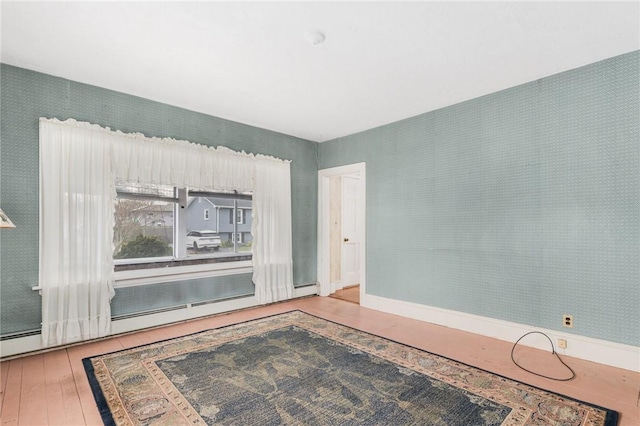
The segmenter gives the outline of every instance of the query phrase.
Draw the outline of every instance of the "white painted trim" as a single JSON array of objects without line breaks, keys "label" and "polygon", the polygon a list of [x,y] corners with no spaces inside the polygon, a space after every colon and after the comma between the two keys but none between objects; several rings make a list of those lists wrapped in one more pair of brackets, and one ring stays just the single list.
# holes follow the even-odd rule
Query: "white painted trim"
[{"label": "white painted trim", "polygon": [[[640,370],[640,347],[622,344],[583,336],[534,327],[529,325],[522,324],[419,304],[375,296],[368,294],[361,298],[361,306],[405,317],[440,325],[497,339],[514,343],[527,332],[538,331],[547,334],[552,340],[558,354],[582,359],[629,370],[636,372]],[[521,341],[520,344],[550,351],[548,340],[540,335],[531,335]],[[557,349],[557,342],[558,338],[567,340],[568,345],[567,349]]]},{"label": "white painted trim", "polygon": [[360,194],[359,198],[361,202],[357,214],[362,226],[359,254],[360,259],[360,295],[361,301],[366,291],[366,169],[366,162],[365,162],[318,170],[318,240],[317,263],[317,274],[319,286],[319,295],[326,296],[336,291],[336,283],[330,283],[329,228],[329,215],[330,177],[337,176],[358,174],[360,178]]},{"label": "white painted trim", "polygon": [[[246,308],[261,306],[253,295],[247,297],[195,306],[189,305],[185,308],[112,321],[110,336],[173,323]],[[0,341],[0,358],[41,350],[55,349],[55,347],[46,347],[42,346],[41,334],[18,338]],[[317,284],[293,289],[295,298],[318,294]],[[85,342],[79,342],[71,345],[79,344]]]},{"label": "white painted trim", "polygon": [[39,334],[25,337],[4,340],[0,342],[0,358],[4,358],[10,356],[39,350],[43,349],[42,342],[42,336]]},{"label": "white painted trim", "polygon": [[[190,279],[206,278],[244,274],[253,272],[252,265],[252,260],[244,261],[224,262],[173,267],[128,270],[115,272],[115,288],[120,288],[169,282],[182,281]],[[32,286],[32,290],[41,292],[41,286]]]},{"label": "white painted trim", "polygon": [[329,200],[330,186],[327,177],[322,176],[319,171],[318,182],[318,220],[317,243],[317,277],[320,296],[327,296],[335,291],[335,284],[330,282],[330,268],[329,264],[330,260],[329,251],[329,214],[328,207],[329,203],[324,200]]},{"label": "white painted trim", "polygon": [[252,273],[252,260],[243,261],[225,262],[172,267],[119,271],[115,273],[115,287],[117,288],[159,283],[211,277]]},{"label": "white painted trim", "polygon": [[119,334],[156,326],[169,324],[230,311],[258,306],[260,305],[252,295],[248,297],[218,302],[213,302],[205,305],[193,306],[190,303],[186,308],[135,317],[112,321],[111,334]]},{"label": "white painted trim", "polygon": [[293,298],[297,298],[309,296],[318,294],[318,285],[316,284],[317,285],[312,285],[296,288],[294,288],[294,294]]}]

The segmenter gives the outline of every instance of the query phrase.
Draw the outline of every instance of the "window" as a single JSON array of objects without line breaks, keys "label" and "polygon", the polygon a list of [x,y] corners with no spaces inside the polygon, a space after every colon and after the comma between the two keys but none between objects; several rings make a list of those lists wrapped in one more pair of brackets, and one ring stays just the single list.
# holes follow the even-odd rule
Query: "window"
[{"label": "window", "polygon": [[[232,211],[229,215],[229,223],[232,224],[236,223],[237,224],[245,224],[245,210],[241,208],[238,208],[236,204],[235,206],[229,206],[229,208],[235,210],[235,214],[234,215]],[[235,221],[234,223],[234,219],[235,217]]]},{"label": "window", "polygon": [[[233,151],[222,146],[204,146],[170,138],[147,138],[140,134],[123,134],[95,124],[70,119],[65,121],[40,117],[40,208],[48,213],[40,217],[40,251],[46,255],[40,257],[40,283],[43,289],[43,307],[48,306],[49,312],[62,312],[58,294],[65,296],[75,289],[76,276],[91,274],[91,295],[100,294],[99,319],[109,326],[109,304],[102,295],[110,294],[113,277],[112,265],[116,264],[115,281],[120,285],[176,281],[192,278],[228,275],[230,268],[235,273],[251,272],[253,262],[260,267],[253,276],[259,303],[267,303],[290,297],[293,289],[292,272],[290,161]],[[256,259],[250,252],[245,255],[234,253],[230,257],[249,259],[229,266],[207,259],[197,259],[197,268],[166,268],[178,264],[186,265],[194,259],[187,259],[187,233],[192,230],[222,233],[221,209],[210,207],[211,220],[205,228],[187,228],[187,202],[189,196],[199,197],[184,187],[174,188],[168,195],[121,189],[119,199],[146,199],[154,212],[150,216],[172,214],[171,224],[159,219],[155,221],[157,228],[173,227],[172,240],[163,244],[171,248],[172,255],[154,254],[143,257],[123,254],[124,238],[115,255],[123,258],[114,260],[114,229],[103,225],[113,223],[115,210],[114,182],[129,179],[133,181],[175,186],[175,182],[182,182],[195,188],[213,189],[213,185],[250,192],[255,191],[264,201],[255,210],[249,194],[224,194],[234,200],[233,215],[238,206],[250,212],[244,217],[245,225],[232,224],[233,232],[246,232],[254,216],[263,226],[255,228],[256,236],[270,242],[273,250],[256,252]],[[58,321],[67,321],[65,314],[43,318],[43,341],[60,342],[68,337],[59,335],[50,340],[45,330],[57,328]],[[136,208],[130,208],[119,226],[126,223],[136,226],[147,226]],[[133,270],[118,270],[119,266],[137,266],[135,262],[151,264],[149,271]],[[60,200],[74,204],[75,208],[67,210],[59,208]],[[251,247],[252,239],[245,233],[243,248]],[[80,303],[91,303],[85,291],[78,299]],[[108,327],[100,327],[99,336],[108,334]],[[48,254],[63,254],[62,261]],[[94,267],[96,258],[105,260]],[[238,244],[232,241],[234,251],[239,249]],[[154,259],[170,259],[161,264]],[[143,230],[134,237],[145,236]],[[135,245],[129,237],[126,242]],[[92,144],[86,149],[82,144]],[[203,221],[203,211],[198,219]]]},{"label": "window", "polygon": [[[247,237],[238,232],[236,223],[227,224],[220,220],[220,215],[225,213],[232,219],[241,217],[243,225],[246,218],[244,211],[251,209],[251,195],[200,191],[157,185],[147,185],[124,183],[118,182],[117,187],[116,217],[114,231],[114,259],[116,270],[145,269],[149,267],[160,267],[182,265],[189,261],[203,263],[245,260],[251,258],[250,233]],[[244,210],[238,208],[239,203],[243,206]],[[235,238],[236,233],[240,236]]]},{"label": "window", "polygon": [[114,229],[114,259],[121,263],[126,263],[126,261],[152,258],[157,259],[170,259],[173,255],[174,236],[173,231],[173,221],[176,201],[173,187],[154,185],[136,185],[120,183],[116,185],[117,195],[115,206]]},{"label": "window", "polygon": [[[201,191],[190,190],[188,195],[187,222],[186,226],[188,231],[208,232],[210,240],[204,245],[199,245],[198,251],[193,247],[190,241],[187,241],[187,257],[194,257],[210,256],[219,257],[244,255],[251,254],[251,236],[248,231],[241,239],[236,238],[236,234],[243,231],[250,230],[250,222],[246,212],[251,211],[252,205],[251,195]],[[211,210],[210,221],[206,223],[199,220],[197,214],[192,214],[191,210],[197,210],[199,205],[206,206]],[[239,230],[237,225],[243,225],[243,229]]]}]

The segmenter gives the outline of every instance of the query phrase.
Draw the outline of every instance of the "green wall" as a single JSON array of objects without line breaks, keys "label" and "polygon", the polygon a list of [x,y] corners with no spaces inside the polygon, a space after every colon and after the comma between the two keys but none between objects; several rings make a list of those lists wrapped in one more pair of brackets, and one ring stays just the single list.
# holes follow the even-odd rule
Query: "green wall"
[{"label": "green wall", "polygon": [[[319,169],[364,161],[367,165],[367,292],[377,296],[422,304],[632,345],[640,345],[639,161],[640,157],[639,52],[634,52],[360,133],[319,144]],[[561,327],[562,314],[573,314],[576,327],[569,329]]]},{"label": "green wall", "polygon": [[[17,332],[39,329],[41,320],[40,296],[30,288],[38,283],[38,117],[72,118],[95,123],[125,132],[141,132],[148,136],[170,137],[213,146],[223,145],[235,150],[265,154],[291,160],[292,190],[294,285],[316,282],[317,161],[317,144],[312,142],[121,93],[3,64],[0,69],[0,121],[0,206],[12,219],[18,228],[0,232],[0,333],[4,335]],[[140,287],[118,290],[112,304],[114,314],[126,314],[152,307],[160,308],[254,291],[248,274],[229,277]]]},{"label": "green wall", "polygon": [[[164,136],[292,159],[294,282],[298,285],[316,281],[317,169],[365,161],[367,165],[367,290],[369,294],[640,346],[640,196],[639,51],[614,58],[364,132],[319,144],[116,92],[6,65],[1,67],[0,204],[16,223],[17,229],[0,232],[0,321],[2,334],[40,328],[40,297],[29,288],[38,283],[38,117],[76,118],[127,132],[141,132],[150,136]],[[219,296],[228,298],[252,288],[247,274],[231,277],[122,289],[113,301],[115,314],[130,314],[149,306],[160,308]],[[574,330],[560,327],[561,314],[574,314]]]}]

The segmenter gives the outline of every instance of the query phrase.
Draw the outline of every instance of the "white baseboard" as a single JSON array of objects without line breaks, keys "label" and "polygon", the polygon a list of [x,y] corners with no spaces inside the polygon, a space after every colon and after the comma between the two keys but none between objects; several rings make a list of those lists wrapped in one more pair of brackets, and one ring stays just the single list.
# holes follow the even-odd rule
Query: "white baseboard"
[{"label": "white baseboard", "polygon": [[[115,335],[197,318],[242,309],[260,306],[254,296],[247,297],[195,306],[189,305],[185,308],[122,319],[112,321],[111,331],[110,335]],[[43,350],[58,349],[54,347],[44,347],[42,343],[41,334],[0,341],[0,358],[8,357],[21,354]],[[294,289],[294,298],[303,297],[317,294],[318,290],[317,284]],[[79,342],[70,345],[83,343]]]},{"label": "white baseboard", "polygon": [[6,357],[20,354],[39,350],[43,348],[42,343],[42,338],[40,334],[23,337],[4,340],[0,342],[0,358],[3,359]]},{"label": "white baseboard", "polygon": [[[598,363],[634,371],[640,371],[640,347],[622,344],[578,335],[560,332],[502,320],[408,302],[380,297],[367,294],[361,300],[361,306],[384,312],[473,333],[514,343],[523,335],[532,331],[538,331],[548,335],[552,340],[557,353]],[[544,336],[537,334],[526,337],[520,344],[546,350],[550,350],[549,342]],[[557,344],[557,339],[565,339],[568,343],[566,349],[558,349]]]}]

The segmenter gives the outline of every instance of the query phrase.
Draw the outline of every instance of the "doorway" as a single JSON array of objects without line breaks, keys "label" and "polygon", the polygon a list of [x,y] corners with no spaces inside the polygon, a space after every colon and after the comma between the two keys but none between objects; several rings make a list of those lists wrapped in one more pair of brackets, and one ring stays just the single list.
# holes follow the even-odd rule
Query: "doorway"
[{"label": "doorway", "polygon": [[318,280],[321,296],[333,295],[339,298],[345,294],[350,301],[361,301],[366,293],[365,264],[365,225],[366,187],[365,162],[350,165],[320,170],[319,179],[318,256]]},{"label": "doorway", "polygon": [[357,284],[352,286],[346,287],[340,290],[338,290],[334,293],[330,294],[329,297],[349,302],[351,303],[360,304],[359,284]]}]

